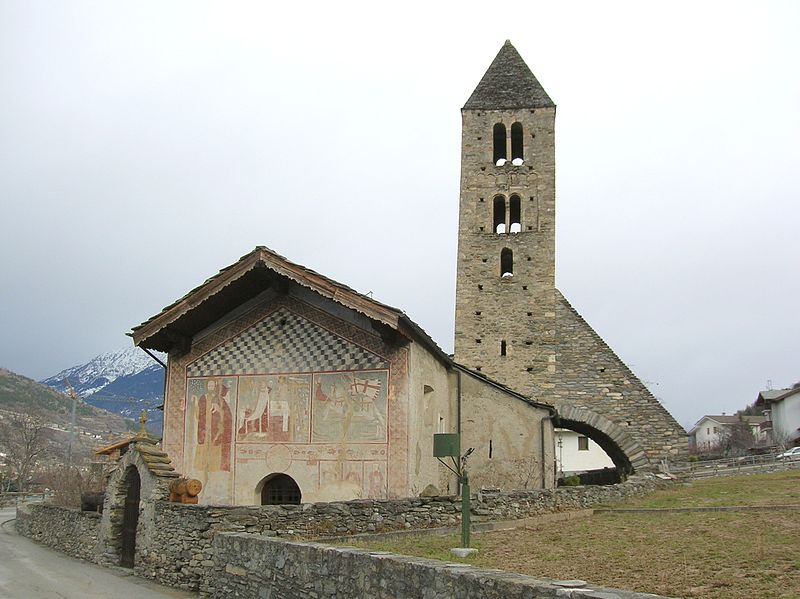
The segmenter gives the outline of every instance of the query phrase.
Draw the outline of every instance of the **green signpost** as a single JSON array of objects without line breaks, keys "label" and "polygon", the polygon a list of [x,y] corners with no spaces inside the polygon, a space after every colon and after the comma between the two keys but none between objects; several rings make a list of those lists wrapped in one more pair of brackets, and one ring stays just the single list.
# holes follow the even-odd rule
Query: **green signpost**
[{"label": "green signpost", "polygon": [[[461,505],[462,517],[461,538],[462,548],[470,548],[470,492],[469,479],[466,467],[466,459],[473,452],[473,448],[468,449],[462,457],[460,447],[460,435],[456,433],[440,433],[434,435],[433,454],[441,463],[456,475],[461,489]],[[441,458],[451,458],[453,468]]]}]

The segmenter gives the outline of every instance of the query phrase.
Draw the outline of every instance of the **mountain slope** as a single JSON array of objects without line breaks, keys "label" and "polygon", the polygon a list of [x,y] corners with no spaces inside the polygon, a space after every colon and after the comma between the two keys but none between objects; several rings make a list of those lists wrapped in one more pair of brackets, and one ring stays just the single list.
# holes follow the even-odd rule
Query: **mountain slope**
[{"label": "mountain slope", "polygon": [[97,356],[85,364],[74,366],[64,370],[40,382],[62,392],[67,389],[63,379],[67,378],[79,396],[86,397],[102,390],[122,377],[128,377],[133,376],[153,366],[158,366],[148,354],[138,348],[131,346]]},{"label": "mountain slope", "polygon": [[[85,364],[74,366],[46,379],[42,383],[60,391],[66,390],[65,378],[67,378],[78,394],[89,404],[134,420],[138,419],[141,410],[147,410],[147,430],[160,436],[163,422],[163,413],[159,408],[163,402],[163,396],[165,376],[163,367],[157,363],[147,354],[138,348],[132,346],[100,355]],[[159,358],[166,362],[166,356],[159,354]]]}]

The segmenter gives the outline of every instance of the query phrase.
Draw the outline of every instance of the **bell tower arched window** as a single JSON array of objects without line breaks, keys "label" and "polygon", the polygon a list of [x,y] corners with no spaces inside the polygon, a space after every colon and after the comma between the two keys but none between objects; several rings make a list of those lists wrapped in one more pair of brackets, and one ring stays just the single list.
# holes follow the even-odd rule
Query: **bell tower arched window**
[{"label": "bell tower arched window", "polygon": [[501,252],[501,261],[500,259],[501,270],[500,268],[501,277],[513,277],[513,254],[512,250],[508,248],[504,248]]},{"label": "bell tower arched window", "polygon": [[493,229],[495,233],[506,233],[506,199],[502,196],[495,196],[493,203]]},{"label": "bell tower arched window", "polygon": [[507,159],[506,136],[506,126],[502,123],[498,123],[494,125],[493,132],[493,163],[497,165],[500,160],[504,161]]},{"label": "bell tower arched window", "polygon": [[521,222],[521,203],[519,195],[512,195],[510,198],[510,216],[509,233],[518,233],[522,231]]},{"label": "bell tower arched window", "polygon": [[523,128],[521,123],[516,122],[511,125],[511,150],[512,162],[515,164],[521,164],[524,159],[523,152]]}]

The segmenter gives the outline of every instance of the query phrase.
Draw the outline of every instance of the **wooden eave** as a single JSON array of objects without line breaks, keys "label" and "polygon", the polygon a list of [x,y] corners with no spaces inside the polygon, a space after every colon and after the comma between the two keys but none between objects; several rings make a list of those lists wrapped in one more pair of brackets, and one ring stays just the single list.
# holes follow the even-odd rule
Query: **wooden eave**
[{"label": "wooden eave", "polygon": [[193,335],[214,323],[227,313],[271,287],[281,288],[281,280],[289,280],[353,310],[406,336],[400,320],[407,317],[401,311],[385,305],[300,265],[293,263],[264,247],[257,247],[234,264],[224,269],[150,319],[133,329],[131,335],[136,346],[167,352],[183,343],[188,343]]},{"label": "wooden eave", "polygon": [[95,455],[108,455],[127,446],[136,440],[134,436],[108,445],[94,450]]}]

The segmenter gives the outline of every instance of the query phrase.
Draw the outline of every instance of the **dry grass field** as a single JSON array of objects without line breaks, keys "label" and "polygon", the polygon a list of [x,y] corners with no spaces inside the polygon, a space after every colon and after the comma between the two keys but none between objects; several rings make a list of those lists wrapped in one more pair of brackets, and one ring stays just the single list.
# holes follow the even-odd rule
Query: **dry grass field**
[{"label": "dry grass field", "polygon": [[[600,585],[677,597],[752,599],[800,599],[800,509],[778,510],[761,511],[682,513],[603,513],[584,519],[477,534],[472,537],[480,553],[465,561],[479,567],[496,568],[547,578],[578,578]],[[800,504],[800,470],[770,474],[719,478],[683,485],[614,507],[674,507],[751,506]],[[427,535],[397,538],[367,544],[373,549],[453,561],[448,549],[458,545],[458,538]]]}]

